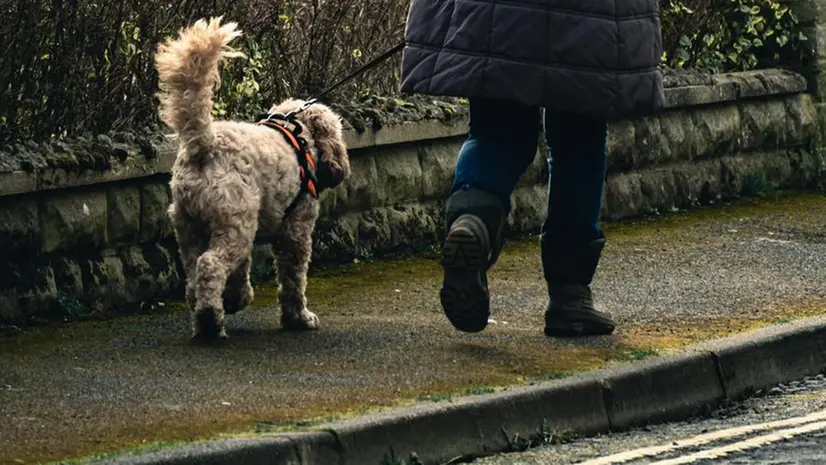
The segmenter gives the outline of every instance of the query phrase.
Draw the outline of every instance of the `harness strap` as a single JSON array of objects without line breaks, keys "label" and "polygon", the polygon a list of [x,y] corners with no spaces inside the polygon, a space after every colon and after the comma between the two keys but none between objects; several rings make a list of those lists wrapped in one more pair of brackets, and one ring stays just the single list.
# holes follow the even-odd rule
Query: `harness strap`
[{"label": "harness strap", "polygon": [[264,119],[256,123],[279,131],[293,148],[296,154],[299,170],[302,189],[285,211],[285,216],[288,216],[295,209],[303,191],[308,193],[314,198],[318,198],[317,180],[315,163],[310,152],[306,147],[306,142],[283,125],[269,119]]}]

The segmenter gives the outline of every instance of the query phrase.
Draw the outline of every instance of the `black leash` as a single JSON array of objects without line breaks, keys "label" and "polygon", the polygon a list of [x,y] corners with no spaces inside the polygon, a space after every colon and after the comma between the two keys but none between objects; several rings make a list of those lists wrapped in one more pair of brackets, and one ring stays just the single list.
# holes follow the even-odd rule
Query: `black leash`
[{"label": "black leash", "polygon": [[378,65],[403,49],[406,43],[403,41],[380,55],[361,67],[357,69],[316,95],[316,97],[309,99],[300,107],[284,115],[262,115],[262,118],[268,119],[272,117],[278,117],[289,120],[299,113],[304,111],[319,100],[345,83]]},{"label": "black leash", "polygon": [[314,100],[318,100],[320,99],[342,85],[370,69],[378,65],[403,49],[405,45],[404,40],[402,42],[393,47],[380,55],[361,67],[357,69],[324,90],[316,96]]}]

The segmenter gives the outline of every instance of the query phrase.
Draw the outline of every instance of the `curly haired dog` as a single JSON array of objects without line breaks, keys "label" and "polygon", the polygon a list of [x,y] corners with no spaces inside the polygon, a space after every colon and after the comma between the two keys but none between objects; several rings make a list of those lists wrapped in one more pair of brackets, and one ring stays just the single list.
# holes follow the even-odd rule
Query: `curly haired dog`
[{"label": "curly haired dog", "polygon": [[[173,225],[187,279],[186,298],[192,317],[193,339],[225,338],[224,316],[241,310],[253,301],[254,293],[249,281],[252,248],[256,237],[272,238],[276,246],[282,326],[286,329],[317,329],[319,318],[306,308],[305,288],[312,245],[312,235],[319,212],[318,200],[303,189],[300,169],[295,150],[280,130],[245,122],[212,120],[213,92],[220,87],[219,65],[225,58],[245,56],[228,45],[241,34],[236,23],[221,24],[221,17],[197,22],[180,32],[180,37],[159,44],[155,60],[159,78],[161,119],[178,134],[179,147],[171,178],[172,203],[168,212]],[[297,114],[297,122],[317,170],[318,191],[338,185],[350,175],[348,154],[343,140],[341,118],[325,105],[315,104]],[[287,113],[304,105],[302,100],[289,99],[272,107],[270,112]]]}]

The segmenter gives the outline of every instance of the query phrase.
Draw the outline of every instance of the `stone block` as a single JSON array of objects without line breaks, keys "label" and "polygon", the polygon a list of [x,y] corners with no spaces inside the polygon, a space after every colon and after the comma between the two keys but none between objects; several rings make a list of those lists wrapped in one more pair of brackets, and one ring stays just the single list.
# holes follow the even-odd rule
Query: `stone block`
[{"label": "stone block", "polygon": [[423,144],[421,164],[422,174],[422,195],[424,199],[445,198],[453,181],[457,158],[463,142],[450,140],[444,142],[440,141]]},{"label": "stone block", "polygon": [[419,148],[412,146],[397,147],[390,151],[380,151],[375,154],[375,160],[378,183],[371,187],[378,191],[383,206],[421,199],[423,191],[422,186],[422,167],[419,156]]},{"label": "stone block", "polygon": [[344,204],[350,211],[360,211],[372,208],[381,204],[380,181],[378,175],[374,151],[365,151],[358,156],[350,158],[351,170],[351,176],[338,187],[330,193],[331,199],[324,199],[322,206],[322,217],[338,213],[337,205]]},{"label": "stone block", "polygon": [[539,234],[546,215],[548,198],[546,186],[537,185],[520,187],[514,192],[511,198],[512,202],[512,209],[508,217],[507,222],[509,232],[516,234]]},{"label": "stone block", "polygon": [[739,151],[739,143],[741,135],[741,118],[737,106],[732,106],[719,107],[699,108],[691,110],[695,143],[693,153],[693,159],[698,159],[719,157]]},{"label": "stone block", "polygon": [[826,141],[826,110],[826,104],[822,103],[816,103],[815,106],[817,112],[816,127],[817,132],[815,137],[815,141],[817,142],[818,146],[822,146]]},{"label": "stone block", "polygon": [[82,249],[99,249],[106,243],[107,227],[107,204],[105,192],[55,192],[44,196],[41,205],[42,240],[41,249],[42,253]]},{"label": "stone block", "polygon": [[174,292],[182,282],[175,259],[161,244],[146,244],[142,246],[134,246],[120,249],[114,260],[108,262],[104,258],[104,265],[112,268],[116,273],[119,269],[123,277],[123,282],[116,280],[109,282],[110,289],[121,293],[114,293],[109,296],[118,296],[122,302],[132,304],[163,298]]},{"label": "stone block", "polygon": [[786,126],[785,130],[786,138],[786,145],[806,144],[818,135],[818,111],[812,96],[808,94],[802,94],[786,99],[784,102],[786,113]]},{"label": "stone block", "polygon": [[610,171],[624,171],[643,168],[655,165],[663,165],[677,161],[690,159],[695,149],[695,132],[692,127],[692,121],[690,113],[682,110],[670,110],[657,117],[642,118],[634,121],[634,130],[635,142],[633,148],[615,154]]},{"label": "stone block", "polygon": [[741,145],[742,150],[767,149],[772,149],[780,147],[785,143],[787,126],[786,119],[786,103],[782,100],[773,100],[769,101],[744,103],[739,106],[741,120]]},{"label": "stone block", "polygon": [[109,255],[90,258],[80,263],[84,278],[84,297],[96,311],[108,314],[117,313],[119,305],[129,302],[123,267],[123,263],[119,257]]},{"label": "stone block", "polygon": [[547,184],[549,171],[547,162],[548,158],[548,150],[544,136],[540,136],[537,146],[537,151],[531,163],[520,178],[517,184],[517,188],[522,187],[531,187],[538,184],[543,185]]},{"label": "stone block", "polygon": [[140,200],[141,204],[140,217],[140,240],[143,242],[150,242],[168,238],[173,236],[172,226],[167,214],[171,199],[169,188],[167,183],[157,182],[140,186]]},{"label": "stone block", "polygon": [[59,291],[73,296],[80,297],[84,295],[83,278],[82,269],[76,261],[66,257],[59,257],[53,262],[53,267],[56,285]]},{"label": "stone block", "polygon": [[[684,208],[696,206],[703,200],[707,201],[715,198],[719,195],[731,197],[734,193],[726,193],[724,187],[724,179],[721,175],[720,165],[722,158],[691,163],[684,163],[671,167],[673,178],[673,192],[676,197],[673,201],[660,205],[649,204],[649,209],[662,210],[675,206]],[[641,177],[647,177],[650,173],[644,172]]]},{"label": "stone block", "polygon": [[730,82],[719,82],[712,85],[695,85],[687,87],[677,87],[665,89],[665,99],[664,106],[668,109],[705,105],[736,100],[738,95],[736,83]]},{"label": "stone block", "polygon": [[157,295],[167,295],[179,289],[183,285],[185,278],[181,271],[180,262],[174,241],[168,241],[144,244],[142,248],[144,258],[153,271]]},{"label": "stone block", "polygon": [[5,254],[20,256],[36,253],[40,249],[41,241],[41,235],[37,202],[34,197],[14,197],[4,198],[0,205],[0,250]]},{"label": "stone block", "polygon": [[18,298],[16,289],[10,289],[6,290],[0,290],[0,323],[10,324],[15,324],[24,321],[26,315],[24,315],[21,308],[18,303]]},{"label": "stone block", "polygon": [[22,171],[14,171],[10,172],[0,172],[0,195],[6,196],[33,192],[37,190],[38,178],[37,173],[33,173]]},{"label": "stone block", "polygon": [[19,268],[20,276],[16,291],[19,317],[24,318],[50,316],[55,308],[55,301],[58,295],[58,291],[53,268],[47,264],[26,263]]},{"label": "stone block", "polygon": [[390,126],[381,129],[374,132],[376,145],[391,145],[407,143],[412,141],[416,141],[434,139],[442,139],[457,136],[462,136],[468,132],[468,124],[466,118],[459,118],[456,122],[448,124],[441,121],[426,120],[417,122]]},{"label": "stone block", "polygon": [[[347,186],[342,184],[335,188],[323,191],[319,198],[319,214],[321,218],[336,216],[343,210],[347,210]],[[349,179],[344,181],[345,184],[349,181]]]},{"label": "stone block", "polygon": [[668,158],[668,146],[664,142],[661,127],[661,121],[659,117],[653,116],[638,119],[633,122],[635,130],[635,148],[626,154],[627,158],[620,163],[624,170],[638,169],[653,164],[656,160]]},{"label": "stone block", "polygon": [[809,28],[807,28],[802,31],[807,37],[809,41],[810,53],[818,59],[822,59],[826,58],[826,24],[824,24],[824,17],[820,21]]},{"label": "stone block", "polygon": [[643,206],[640,204],[644,199],[641,193],[640,180],[640,174],[635,172],[628,173],[619,173],[607,176],[605,187],[605,200],[603,204],[602,216],[607,220],[612,220],[634,216],[643,211]]},{"label": "stone block", "polygon": [[669,169],[646,170],[646,176],[639,176],[639,192],[641,196],[641,200],[645,202],[643,213],[651,213],[667,211],[676,206],[675,203],[679,203],[674,177],[674,172]]},{"label": "stone block", "polygon": [[124,278],[124,296],[127,302],[133,303],[147,300],[158,292],[158,283],[155,276],[156,272],[161,272],[164,270],[154,270],[144,256],[142,247],[138,246],[133,246],[122,249],[118,254],[118,257],[122,263],[122,270]]},{"label": "stone block", "polygon": [[821,179],[823,170],[820,159],[813,151],[802,149],[793,149],[787,151],[792,176],[787,182],[791,185],[800,189],[813,190],[818,189]]},{"label": "stone block", "polygon": [[635,154],[637,150],[636,137],[636,128],[633,120],[621,120],[610,123],[607,142],[608,160],[608,172],[618,172],[627,170],[632,168]]},{"label": "stone block", "polygon": [[255,244],[251,255],[252,259],[250,274],[250,278],[253,285],[273,280],[276,276],[277,260],[277,253],[271,244]]},{"label": "stone block", "polygon": [[802,24],[807,25],[823,21],[823,18],[826,18],[826,5],[822,1],[814,0],[788,0],[783,3],[787,3],[793,10],[796,14],[801,25]]},{"label": "stone block", "polygon": [[781,95],[802,93],[807,91],[807,83],[805,77],[795,72],[785,69],[762,69],[737,74],[742,75],[755,75],[762,83],[769,95]]},{"label": "stone block", "polygon": [[822,102],[826,101],[826,56],[822,57],[816,57],[812,59],[814,63],[811,67],[807,76],[809,81],[810,91],[814,95],[817,102]]},{"label": "stone block", "polygon": [[140,234],[141,206],[141,199],[140,192],[137,187],[111,187],[107,193],[108,237],[108,243],[111,245],[132,244],[137,240]]},{"label": "stone block", "polygon": [[321,260],[342,263],[351,261],[357,257],[359,244],[359,233],[360,213],[352,213],[332,219],[318,222],[314,231],[313,248],[313,260]]},{"label": "stone block", "polygon": [[408,251],[426,247],[435,243],[443,228],[441,205],[436,203],[422,204],[417,202],[393,207],[382,207],[365,212],[359,217],[358,236],[358,253],[391,253],[403,250]]}]

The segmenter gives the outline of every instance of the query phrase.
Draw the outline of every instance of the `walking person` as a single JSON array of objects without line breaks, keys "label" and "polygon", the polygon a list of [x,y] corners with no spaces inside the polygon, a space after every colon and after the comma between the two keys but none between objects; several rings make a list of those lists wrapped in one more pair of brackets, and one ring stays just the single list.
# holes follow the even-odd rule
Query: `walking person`
[{"label": "walking person", "polygon": [[460,151],[446,210],[447,234],[440,253],[444,276],[440,297],[444,312],[455,328],[471,333],[485,329],[491,312],[486,271],[496,263],[503,244],[502,230],[511,207],[510,198],[518,180],[535,158],[541,124],[549,147],[548,160],[550,171],[548,211],[541,233],[541,259],[550,297],[545,316],[545,335],[558,337],[611,334],[616,326],[610,314],[596,310],[590,286],[606,240],[599,224],[605,177],[608,120],[655,114],[663,109],[662,77],[659,67],[662,50],[658,0],[412,0],[405,33],[406,42],[402,67],[402,90],[411,93],[466,97],[470,102],[469,136]]}]

